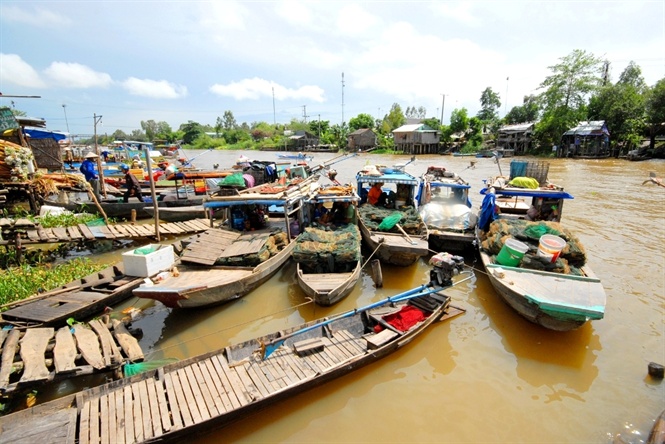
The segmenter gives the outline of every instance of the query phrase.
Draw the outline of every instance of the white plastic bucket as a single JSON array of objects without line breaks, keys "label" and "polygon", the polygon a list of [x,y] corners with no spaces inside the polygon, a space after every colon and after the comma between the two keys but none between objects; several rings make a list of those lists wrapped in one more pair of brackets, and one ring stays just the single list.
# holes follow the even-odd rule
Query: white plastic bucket
[{"label": "white plastic bucket", "polygon": [[538,256],[549,259],[551,263],[555,262],[559,256],[563,248],[566,246],[567,242],[560,237],[554,235],[546,234],[541,236],[539,242],[538,253],[537,251]]}]

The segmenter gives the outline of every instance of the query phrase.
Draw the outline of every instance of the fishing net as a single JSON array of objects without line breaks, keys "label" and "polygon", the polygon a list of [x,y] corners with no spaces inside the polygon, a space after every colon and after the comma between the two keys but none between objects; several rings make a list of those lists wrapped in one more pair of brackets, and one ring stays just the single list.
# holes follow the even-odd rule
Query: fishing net
[{"label": "fishing net", "polygon": [[[397,213],[402,214],[399,223],[407,234],[418,235],[422,234],[425,227],[421,217],[415,208],[411,206],[407,206],[401,207],[399,211],[375,206],[368,204],[358,206],[358,214],[363,220],[366,226],[371,230],[375,231],[380,230],[380,225],[387,217],[397,217],[393,214]],[[385,231],[389,232],[400,233],[399,229],[395,226],[397,222],[390,229]]]},{"label": "fishing net", "polygon": [[[528,221],[519,219],[498,219],[491,223],[488,230],[481,235],[481,248],[490,255],[497,255],[501,250],[506,239],[512,237],[528,245],[529,250],[521,261],[520,267],[569,274],[580,275],[584,274],[579,270],[585,264],[587,259],[584,247],[578,238],[558,222],[542,221]],[[552,263],[548,260],[537,255],[540,237],[544,234],[552,234],[560,237],[567,242],[556,262]]]},{"label": "fishing net", "polygon": [[292,257],[301,267],[305,273],[318,273],[349,272],[353,270],[358,262],[362,259],[360,250],[361,238],[357,225],[350,224],[330,231],[312,227],[307,227],[304,233],[300,235],[292,253]]},{"label": "fishing net", "polygon": [[384,218],[379,225],[378,229],[382,231],[387,231],[391,229],[401,220],[402,216],[401,212],[396,212]]}]

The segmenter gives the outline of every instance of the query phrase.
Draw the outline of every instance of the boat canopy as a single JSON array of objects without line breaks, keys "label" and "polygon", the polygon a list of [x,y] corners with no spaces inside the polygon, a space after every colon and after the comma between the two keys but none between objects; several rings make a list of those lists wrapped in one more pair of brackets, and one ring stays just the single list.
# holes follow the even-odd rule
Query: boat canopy
[{"label": "boat canopy", "polygon": [[[525,189],[512,188],[508,189],[495,189],[493,194],[513,197],[518,196],[535,198],[558,199],[575,199],[572,195],[566,192],[558,190]],[[488,189],[485,188],[479,192],[484,195],[488,193]]]},{"label": "boat canopy", "polygon": [[373,183],[380,182],[386,184],[390,183],[395,184],[418,185],[419,181],[416,177],[410,175],[410,174],[402,172],[396,172],[398,173],[384,174],[379,176],[373,175],[367,175],[360,173],[357,174],[356,178],[359,184],[364,183]]},{"label": "boat canopy", "polygon": [[204,208],[221,208],[234,206],[241,205],[253,205],[278,206],[282,206],[289,203],[287,200],[281,199],[253,199],[249,199],[233,200],[225,200],[207,201],[203,203]]},{"label": "boat canopy", "polygon": [[430,181],[432,182],[429,182],[431,188],[442,187],[461,189],[470,189],[471,185],[452,182],[448,182]]},{"label": "boat canopy", "polygon": [[305,201],[308,203],[331,202],[359,202],[360,198],[356,193],[349,195],[332,195],[320,194],[313,197]]}]

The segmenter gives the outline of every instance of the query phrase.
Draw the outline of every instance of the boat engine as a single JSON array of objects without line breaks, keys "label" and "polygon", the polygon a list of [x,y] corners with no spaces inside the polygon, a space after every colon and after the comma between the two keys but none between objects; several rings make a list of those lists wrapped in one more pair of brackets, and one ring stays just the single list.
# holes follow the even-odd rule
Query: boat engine
[{"label": "boat engine", "polygon": [[434,285],[444,287],[453,286],[452,277],[458,275],[464,268],[464,258],[460,256],[449,254],[451,253],[443,252],[435,255],[430,259],[429,264],[433,266],[430,272],[430,285]]}]

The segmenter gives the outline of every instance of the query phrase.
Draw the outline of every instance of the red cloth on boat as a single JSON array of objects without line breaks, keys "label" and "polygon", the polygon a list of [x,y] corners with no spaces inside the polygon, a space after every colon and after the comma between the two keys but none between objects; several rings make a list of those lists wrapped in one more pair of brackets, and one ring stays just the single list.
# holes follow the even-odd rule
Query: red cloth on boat
[{"label": "red cloth on boat", "polygon": [[[409,330],[414,325],[424,320],[427,316],[419,309],[411,305],[405,305],[397,312],[383,316],[382,319],[389,324],[402,332]],[[374,328],[375,332],[379,332],[384,328],[378,323]]]}]

